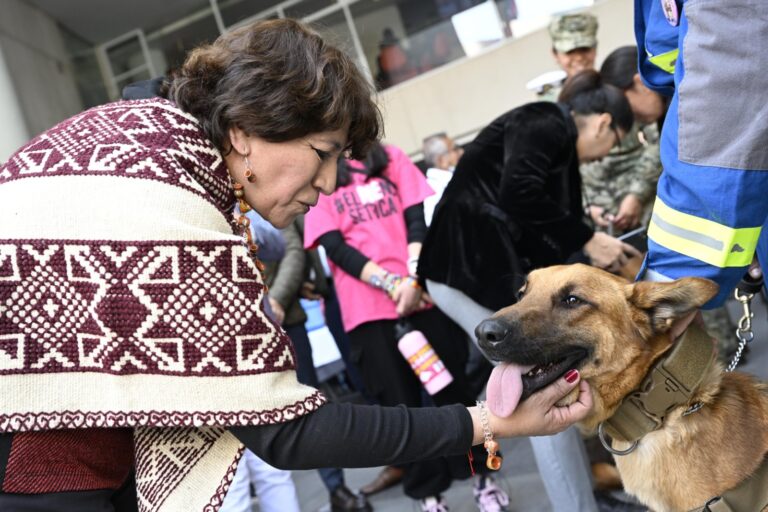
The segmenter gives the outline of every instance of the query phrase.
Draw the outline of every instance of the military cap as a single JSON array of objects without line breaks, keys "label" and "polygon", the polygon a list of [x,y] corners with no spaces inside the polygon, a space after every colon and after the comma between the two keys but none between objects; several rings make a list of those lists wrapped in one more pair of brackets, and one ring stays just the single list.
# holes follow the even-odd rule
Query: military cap
[{"label": "military cap", "polygon": [[559,16],[553,19],[549,26],[549,31],[554,49],[559,52],[565,53],[577,48],[584,47],[595,47],[597,43],[596,35],[598,24],[596,17],[590,14],[584,13],[578,13]]}]

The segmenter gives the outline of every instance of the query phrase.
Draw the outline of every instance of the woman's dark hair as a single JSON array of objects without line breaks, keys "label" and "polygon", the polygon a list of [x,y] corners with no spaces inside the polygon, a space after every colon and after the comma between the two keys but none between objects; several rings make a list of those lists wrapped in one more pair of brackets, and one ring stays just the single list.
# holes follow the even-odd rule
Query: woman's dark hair
[{"label": "woman's dark hair", "polygon": [[603,63],[600,70],[600,74],[604,83],[615,86],[624,91],[630,89],[633,85],[634,81],[634,77],[638,72],[638,59],[637,48],[634,46],[623,46],[610,53]]},{"label": "woman's dark hair", "polygon": [[559,96],[558,101],[567,104],[573,113],[583,115],[609,113],[612,117],[612,126],[620,128],[627,132],[631,129],[634,119],[630,105],[622,90],[612,85],[604,84],[599,73],[594,70],[585,70],[573,76],[567,80]]},{"label": "woman's dark hair", "polygon": [[223,151],[229,150],[228,131],[231,126],[237,126],[247,134],[258,136],[272,142],[282,142],[297,139],[313,133],[336,130],[349,124],[347,149],[353,158],[363,158],[370,144],[380,137],[382,126],[381,114],[373,99],[373,89],[352,60],[340,50],[324,41],[319,35],[301,23],[289,18],[257,22],[222,35],[215,42],[195,48],[171,80],[168,95],[181,109],[196,117],[202,124],[203,130],[216,147]]},{"label": "woman's dark hair", "polygon": [[366,181],[376,177],[380,177],[391,183],[391,182],[383,173],[389,164],[390,160],[385,148],[379,141],[372,145],[362,161],[364,169],[351,168],[345,160],[340,160],[337,170],[337,188],[350,184],[350,172],[356,172],[361,173],[366,175]]}]

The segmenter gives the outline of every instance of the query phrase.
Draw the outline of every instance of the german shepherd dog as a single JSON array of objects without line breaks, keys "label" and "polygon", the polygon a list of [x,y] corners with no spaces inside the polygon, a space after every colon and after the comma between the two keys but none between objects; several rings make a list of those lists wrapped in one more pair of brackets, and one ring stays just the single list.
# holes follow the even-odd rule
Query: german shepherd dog
[{"label": "german shepherd dog", "polygon": [[[480,347],[490,359],[500,362],[490,378],[487,390],[488,406],[496,415],[509,416],[519,401],[559,378],[571,368],[576,368],[591,387],[595,406],[580,427],[593,431],[599,423],[611,417],[626,396],[639,386],[650,369],[673,345],[669,331],[675,320],[688,316],[716,294],[718,285],[702,278],[685,278],[666,283],[644,282],[630,283],[624,279],[595,268],[579,264],[533,270],[520,292],[519,302],[496,313],[476,327]],[[636,450],[628,455],[614,457],[626,491],[656,512],[685,511],[704,506],[709,499],[737,486],[758,468],[768,453],[768,387],[745,374],[725,373],[717,362],[708,369],[689,402],[668,413],[662,426],[641,438]],[[697,412],[687,415],[682,414],[697,401],[704,405]],[[614,440],[614,448],[622,450],[630,444]],[[570,403],[576,399],[578,389],[561,402]]]}]

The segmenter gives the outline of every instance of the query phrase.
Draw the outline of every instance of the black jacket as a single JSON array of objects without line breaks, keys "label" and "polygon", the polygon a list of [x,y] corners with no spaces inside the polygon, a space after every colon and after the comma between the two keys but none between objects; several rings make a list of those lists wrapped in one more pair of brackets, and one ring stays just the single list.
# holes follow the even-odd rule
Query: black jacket
[{"label": "black jacket", "polygon": [[421,252],[419,276],[459,289],[479,303],[493,310],[512,304],[525,273],[535,268],[564,262],[591,238],[593,231],[583,220],[578,156],[576,150],[577,129],[571,116],[563,105],[542,102],[528,104],[505,113],[481,131],[473,142],[467,145],[452,179],[438,204]]}]

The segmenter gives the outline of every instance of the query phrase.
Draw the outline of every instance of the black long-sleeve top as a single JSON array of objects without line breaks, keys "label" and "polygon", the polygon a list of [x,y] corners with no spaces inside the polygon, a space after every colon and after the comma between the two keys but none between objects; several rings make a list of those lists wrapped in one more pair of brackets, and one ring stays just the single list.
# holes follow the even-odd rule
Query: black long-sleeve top
[{"label": "black long-sleeve top", "polygon": [[366,467],[395,464],[465,453],[471,448],[473,434],[472,420],[464,405],[425,408],[389,407],[329,403],[313,413],[284,424],[256,427],[234,427],[229,430],[247,447],[273,466],[288,469],[305,469],[321,467]]}]

